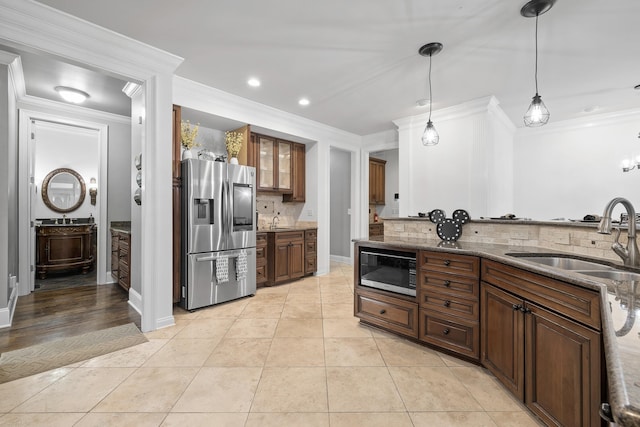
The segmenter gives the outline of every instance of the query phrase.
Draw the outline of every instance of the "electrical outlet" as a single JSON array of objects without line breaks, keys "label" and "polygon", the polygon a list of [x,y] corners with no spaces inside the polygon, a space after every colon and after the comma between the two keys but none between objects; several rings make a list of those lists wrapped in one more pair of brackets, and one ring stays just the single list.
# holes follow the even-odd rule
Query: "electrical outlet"
[{"label": "electrical outlet", "polygon": [[313,215],[313,211],[312,209],[308,209],[307,211],[307,215],[308,217],[312,217]]}]

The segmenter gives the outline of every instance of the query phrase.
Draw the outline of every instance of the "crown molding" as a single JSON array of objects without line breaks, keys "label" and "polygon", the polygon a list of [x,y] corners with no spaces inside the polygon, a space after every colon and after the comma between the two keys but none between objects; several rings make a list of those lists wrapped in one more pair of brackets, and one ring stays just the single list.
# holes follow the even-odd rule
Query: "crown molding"
[{"label": "crown molding", "polygon": [[298,136],[315,141],[327,141],[334,145],[345,145],[358,150],[361,145],[362,137],[312,120],[225,92],[179,76],[173,76],[173,100],[175,104],[194,109],[211,114],[270,129]]},{"label": "crown molding", "polygon": [[536,128],[529,128],[525,127],[517,128],[516,133],[517,137],[526,137],[543,135],[553,133],[582,129],[596,125],[603,126],[613,125],[626,122],[633,121],[637,122],[640,117],[640,108],[634,108],[634,109],[591,115],[587,117],[583,117],[554,122],[548,124],[542,127]]},{"label": "crown molding", "polygon": [[19,55],[10,52],[2,51],[0,49],[0,64],[5,65],[10,65],[17,58],[19,58]]},{"label": "crown molding", "polygon": [[35,110],[44,109],[56,110],[56,114],[63,115],[67,115],[75,117],[80,116],[101,122],[117,123],[131,125],[131,118],[127,116],[123,116],[83,107],[45,99],[36,97],[30,95],[26,95],[18,99],[18,108]]},{"label": "crown molding", "polygon": [[173,73],[183,60],[182,58],[55,9],[32,0],[0,0],[0,39],[13,43],[17,46],[27,46],[38,50],[42,50],[120,75],[125,75],[131,78],[144,80],[158,73]]}]

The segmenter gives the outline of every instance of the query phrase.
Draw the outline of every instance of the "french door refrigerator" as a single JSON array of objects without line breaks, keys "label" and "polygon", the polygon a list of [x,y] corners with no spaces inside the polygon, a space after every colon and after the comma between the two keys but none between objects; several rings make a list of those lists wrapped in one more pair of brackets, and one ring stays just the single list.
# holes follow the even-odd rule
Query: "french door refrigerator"
[{"label": "french door refrigerator", "polygon": [[225,162],[195,159],[182,160],[183,199],[182,204],[182,279],[181,305],[186,309],[191,310],[255,294],[256,290],[256,229],[257,225],[255,220],[256,174],[255,168],[241,165],[229,164]]}]

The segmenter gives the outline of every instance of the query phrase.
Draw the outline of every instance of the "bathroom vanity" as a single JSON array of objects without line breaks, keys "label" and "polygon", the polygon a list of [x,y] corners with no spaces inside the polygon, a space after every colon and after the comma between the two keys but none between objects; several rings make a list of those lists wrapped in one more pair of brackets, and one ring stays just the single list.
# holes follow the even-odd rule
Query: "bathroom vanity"
[{"label": "bathroom vanity", "polygon": [[95,224],[44,224],[36,226],[36,274],[39,279],[46,279],[48,272],[78,271],[85,275],[91,268],[95,259]]}]

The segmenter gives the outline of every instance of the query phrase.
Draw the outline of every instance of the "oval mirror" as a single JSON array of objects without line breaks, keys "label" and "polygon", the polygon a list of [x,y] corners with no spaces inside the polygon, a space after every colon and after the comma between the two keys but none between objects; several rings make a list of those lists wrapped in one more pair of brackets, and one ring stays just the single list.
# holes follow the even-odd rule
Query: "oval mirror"
[{"label": "oval mirror", "polygon": [[76,171],[66,168],[59,168],[49,173],[45,178],[42,185],[42,197],[46,206],[52,210],[59,213],[66,213],[71,212],[79,208],[83,203],[85,196],[85,184],[83,179]]}]

